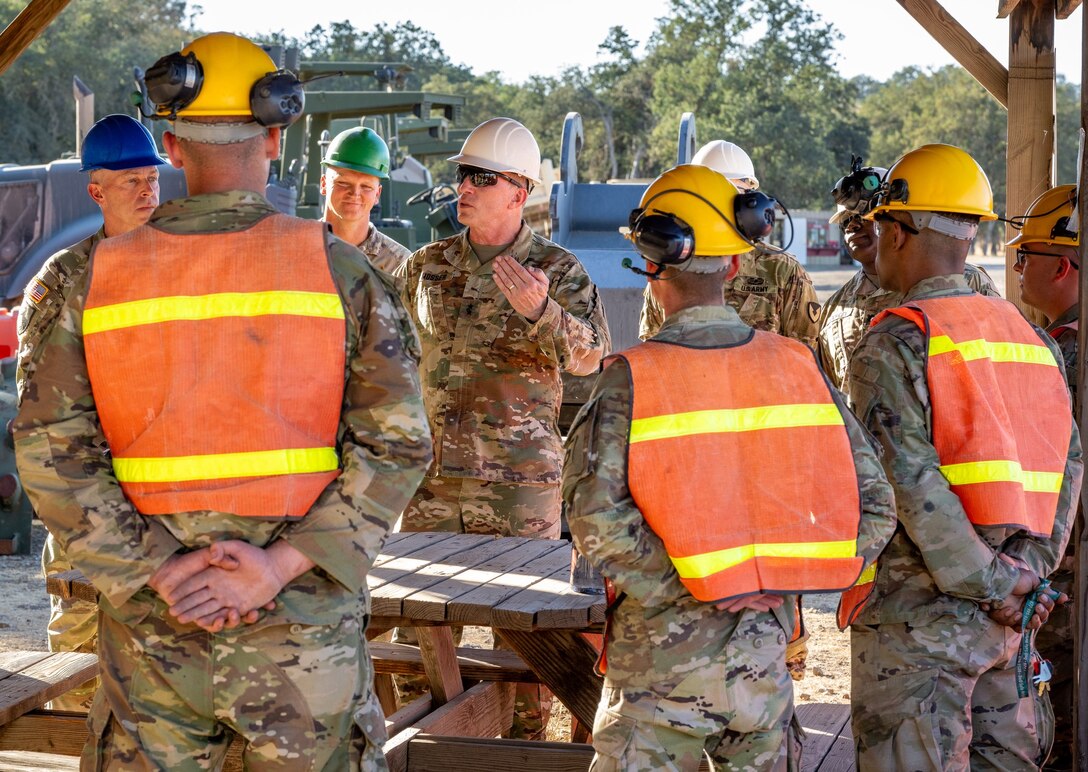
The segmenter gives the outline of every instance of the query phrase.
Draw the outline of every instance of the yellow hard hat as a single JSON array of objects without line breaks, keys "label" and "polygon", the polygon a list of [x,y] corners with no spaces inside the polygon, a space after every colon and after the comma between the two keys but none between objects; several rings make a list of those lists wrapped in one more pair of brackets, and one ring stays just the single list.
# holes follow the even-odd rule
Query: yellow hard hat
[{"label": "yellow hard hat", "polygon": [[1079,247],[1079,232],[1069,230],[1070,221],[1076,205],[1077,194],[1075,185],[1061,185],[1046,191],[1031,204],[1026,215],[1013,220],[1023,220],[1023,226],[1020,231],[1006,246],[1014,246],[1027,243],[1042,243],[1046,244]]},{"label": "yellow hard hat", "polygon": [[736,222],[735,203],[739,192],[725,176],[705,166],[686,164],[670,169],[654,180],[643,194],[639,208],[632,212],[628,236],[643,257],[659,265],[674,265],[682,263],[693,257],[716,257],[740,254],[750,251],[753,247],[741,234]]},{"label": "yellow hard hat", "polygon": [[901,157],[890,169],[882,187],[873,198],[873,205],[866,219],[882,211],[946,212],[977,216],[982,220],[996,220],[997,216],[993,209],[993,196],[990,184],[984,171],[970,155],[958,147],[942,144],[929,144],[916,149]]},{"label": "yellow hard hat", "polygon": [[183,49],[158,60],[144,75],[149,98],[154,104],[158,115],[169,119],[230,116],[249,117],[264,126],[286,126],[299,117],[304,106],[304,93],[296,75],[286,70],[278,70],[273,60],[262,48],[245,38],[227,32],[216,32],[196,39]]}]

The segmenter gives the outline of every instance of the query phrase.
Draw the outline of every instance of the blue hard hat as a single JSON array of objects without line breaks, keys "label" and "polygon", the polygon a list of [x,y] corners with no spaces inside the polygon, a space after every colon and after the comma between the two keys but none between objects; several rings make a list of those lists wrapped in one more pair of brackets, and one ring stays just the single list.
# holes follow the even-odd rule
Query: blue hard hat
[{"label": "blue hard hat", "polygon": [[87,172],[99,169],[120,170],[165,164],[159,155],[152,135],[140,122],[127,115],[111,113],[95,123],[84,138],[81,155],[82,165],[80,171]]}]

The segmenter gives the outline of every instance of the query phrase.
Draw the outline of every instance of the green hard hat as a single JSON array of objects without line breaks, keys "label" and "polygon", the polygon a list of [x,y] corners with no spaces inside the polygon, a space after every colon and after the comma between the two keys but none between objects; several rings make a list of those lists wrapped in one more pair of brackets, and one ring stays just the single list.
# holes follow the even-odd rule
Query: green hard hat
[{"label": "green hard hat", "polygon": [[372,175],[382,179],[389,179],[390,157],[387,145],[377,133],[367,127],[356,127],[340,133],[332,140],[327,149],[322,164],[339,168],[344,168]]}]

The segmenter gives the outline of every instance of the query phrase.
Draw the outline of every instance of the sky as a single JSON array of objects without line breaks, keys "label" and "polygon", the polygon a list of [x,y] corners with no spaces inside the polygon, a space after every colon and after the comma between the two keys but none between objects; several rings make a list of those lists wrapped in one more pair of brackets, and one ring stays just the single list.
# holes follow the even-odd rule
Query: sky
[{"label": "sky", "polygon": [[[408,2],[363,3],[358,0],[322,0],[310,3],[294,0],[203,0],[203,10],[194,22],[198,28],[253,34],[281,30],[298,36],[315,26],[345,20],[360,28],[368,23],[409,21],[434,33],[452,61],[469,65],[477,74],[497,69],[507,82],[520,83],[532,75],[553,76],[569,65],[589,66],[597,62],[597,49],[611,26],[622,25],[634,39],[644,44],[669,6],[667,0],[552,0],[538,3],[515,0],[412,0]],[[955,62],[894,0],[807,0],[807,5],[838,28],[844,36],[837,48],[837,68],[846,77],[864,74],[881,81],[908,65],[934,68]],[[1008,58],[1008,21],[995,19],[997,0],[942,0],[942,5],[1004,65]],[[1073,82],[1080,81],[1081,7],[1070,18],[1056,22],[1057,71]]]}]

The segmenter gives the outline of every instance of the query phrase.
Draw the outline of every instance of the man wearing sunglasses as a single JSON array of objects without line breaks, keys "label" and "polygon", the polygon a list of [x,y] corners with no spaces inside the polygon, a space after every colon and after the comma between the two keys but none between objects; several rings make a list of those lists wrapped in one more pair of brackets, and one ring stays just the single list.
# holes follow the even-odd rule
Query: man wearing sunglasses
[{"label": "man wearing sunglasses", "polygon": [[334,235],[350,244],[357,246],[368,258],[374,266],[389,274],[411,254],[409,250],[377,229],[371,221],[371,212],[381,194],[383,180],[389,179],[390,157],[387,145],[377,133],[367,127],[355,127],[338,134],[329,145],[321,164],[324,168],[320,184],[321,193],[325,200],[322,220],[330,224]]},{"label": "man wearing sunglasses", "polygon": [[[1010,302],[973,293],[963,276],[964,262],[980,220],[995,220],[992,191],[984,172],[966,152],[950,145],[926,145],[903,156],[889,171],[867,216],[876,223],[878,281],[881,287],[904,295],[901,304],[878,315],[850,359],[847,386],[852,408],[883,449],[882,460],[895,491],[899,527],[878,561],[875,573],[846,594],[871,594],[851,626],[852,722],[860,770],[919,769],[1035,769],[1048,755],[1053,720],[1042,665],[1033,680],[1034,652],[1018,657],[1023,636],[1042,625],[1061,596],[1040,584],[1059,565],[1071,531],[1083,472],[1079,434],[1073,421],[1059,348],[1043,331],[1030,324]],[[1022,632],[1023,610],[1034,597],[1038,601]]]},{"label": "man wearing sunglasses", "polygon": [[[868,211],[872,197],[888,170],[880,167],[860,167],[860,158],[856,169],[839,180],[832,192],[836,202],[836,211],[828,222],[840,226],[847,250],[852,258],[861,264],[861,269],[824,303],[821,310],[817,353],[822,367],[833,385],[845,391],[845,379],[850,356],[876,314],[901,302],[903,296],[880,288],[876,273],[876,237],[874,223],[862,216]],[[983,268],[966,263],[964,273],[968,286],[982,295],[1001,297],[992,280]]]},{"label": "man wearing sunglasses", "polygon": [[[1077,191],[1075,185],[1061,185],[1040,195],[1022,218],[1012,218],[1023,223],[1020,233],[1007,244],[1016,247],[1015,269],[1019,274],[1022,301],[1040,310],[1049,321],[1046,331],[1054,338],[1062,352],[1075,415],[1080,415],[1077,391],[1080,263],[1079,240],[1076,218]],[[1056,608],[1047,623],[1038,633],[1036,642],[1040,655],[1051,663],[1053,674],[1050,692],[1055,714],[1055,737],[1053,751],[1044,768],[1050,770],[1065,770],[1073,768],[1073,713],[1075,657],[1072,608],[1069,603]],[[1071,541],[1059,568],[1049,577],[1053,588],[1071,594],[1076,584],[1075,544]]]},{"label": "man wearing sunglasses", "polygon": [[[539,183],[540,154],[536,140],[525,126],[509,118],[494,118],[476,127],[452,161],[457,164],[458,218],[466,229],[457,235],[431,244],[413,254],[395,274],[403,281],[403,296],[419,332],[422,347],[421,378],[436,456],[429,473],[404,512],[401,527],[404,531],[448,531],[544,538],[559,537],[562,443],[557,427],[562,371],[584,376],[596,371],[611,342],[597,289],[575,255],[531,231],[521,216],[532,186]],[[546,712],[536,707],[538,686],[520,686],[514,735],[537,736],[546,724]]]}]

